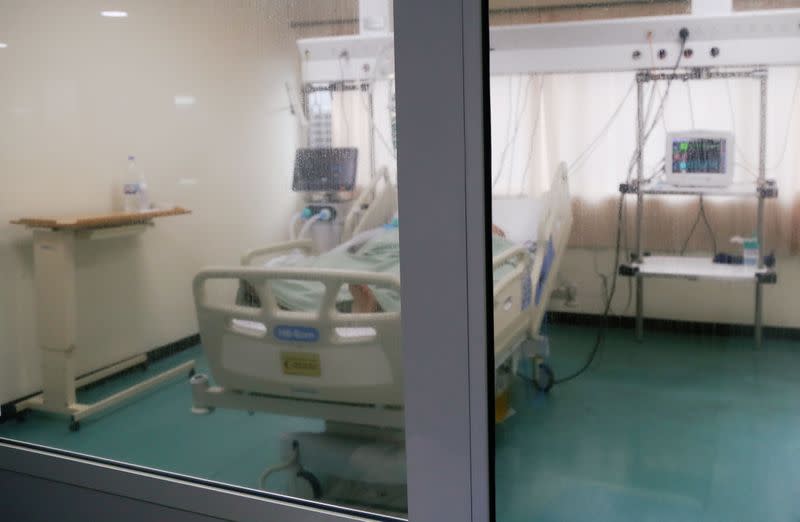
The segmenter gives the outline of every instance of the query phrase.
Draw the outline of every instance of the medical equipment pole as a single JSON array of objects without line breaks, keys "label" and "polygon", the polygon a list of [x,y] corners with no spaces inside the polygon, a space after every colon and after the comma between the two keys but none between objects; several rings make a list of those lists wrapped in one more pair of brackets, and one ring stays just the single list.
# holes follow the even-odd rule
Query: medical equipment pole
[{"label": "medical equipment pole", "polygon": [[[641,226],[643,214],[643,194],[642,190],[643,170],[644,120],[644,110],[643,106],[644,88],[644,83],[647,79],[642,72],[637,77],[637,144],[636,149],[637,173],[637,196],[636,219],[636,233],[635,252],[636,262],[642,262],[641,230]],[[643,279],[641,275],[637,273],[636,278],[636,317],[635,332],[637,341],[641,341],[643,337]]]},{"label": "medical equipment pole", "polygon": [[369,107],[370,129],[369,142],[371,167],[370,176],[370,180],[376,176],[375,145],[375,113],[374,106],[373,83],[369,81],[368,86],[368,99]]},{"label": "medical equipment pole", "polygon": [[[763,256],[764,252],[764,212],[765,200],[763,190],[766,179],[766,142],[767,108],[767,71],[760,71],[760,118],[759,141],[759,164],[758,187],[757,229],[758,249],[758,269],[764,268]],[[762,339],[763,291],[761,280],[757,275],[755,290],[755,309],[754,332],[756,349],[761,349]]]}]

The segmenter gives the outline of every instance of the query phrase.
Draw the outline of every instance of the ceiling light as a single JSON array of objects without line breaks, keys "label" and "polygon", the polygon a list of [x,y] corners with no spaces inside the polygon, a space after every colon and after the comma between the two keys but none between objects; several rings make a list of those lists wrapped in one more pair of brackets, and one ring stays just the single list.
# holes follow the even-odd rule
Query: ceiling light
[{"label": "ceiling light", "polygon": [[177,106],[187,106],[194,105],[196,101],[195,97],[190,95],[175,95],[174,98],[174,104]]},{"label": "ceiling light", "polygon": [[0,42],[0,49],[3,49],[8,47],[8,44],[3,42]]},{"label": "ceiling light", "polygon": [[128,16],[128,13],[124,11],[103,11],[99,14],[104,17],[113,18],[124,18]]}]

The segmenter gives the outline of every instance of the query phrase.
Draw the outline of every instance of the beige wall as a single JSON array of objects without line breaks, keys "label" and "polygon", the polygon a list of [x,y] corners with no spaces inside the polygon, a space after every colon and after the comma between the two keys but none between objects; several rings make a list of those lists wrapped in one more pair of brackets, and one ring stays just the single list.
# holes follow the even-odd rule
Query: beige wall
[{"label": "beige wall", "polygon": [[[98,11],[121,7],[120,1],[0,0],[0,39],[9,45],[0,51],[0,303],[0,403],[40,388],[33,298],[31,233],[7,222],[19,216],[81,214],[110,211],[113,179],[126,169],[126,155],[135,153],[146,175],[154,202],[183,205],[194,212],[189,216],[163,219],[140,237],[78,244],[78,369],[83,372],[197,332],[191,293],[191,278],[203,265],[236,263],[242,250],[285,238],[289,215],[296,203],[289,190],[294,151],[299,135],[295,119],[289,113],[283,82],[299,83],[294,31],[287,24],[301,3],[235,0],[138,0],[128,4],[131,17],[120,21],[101,18]],[[176,95],[195,96],[196,105],[179,107],[172,103]]]}]

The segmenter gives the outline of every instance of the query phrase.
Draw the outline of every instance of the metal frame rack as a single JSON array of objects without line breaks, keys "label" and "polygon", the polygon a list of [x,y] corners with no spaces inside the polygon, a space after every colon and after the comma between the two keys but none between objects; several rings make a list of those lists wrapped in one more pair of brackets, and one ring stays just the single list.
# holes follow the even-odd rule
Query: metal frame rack
[{"label": "metal frame rack", "polygon": [[[754,333],[756,349],[761,347],[763,305],[762,284],[776,284],[777,278],[775,270],[764,265],[764,208],[766,198],[777,198],[777,185],[766,177],[767,70],[762,67],[724,70],[707,68],[698,68],[665,72],[641,71],[637,73],[637,152],[636,165],[637,173],[635,182],[620,185],[620,191],[624,194],[635,194],[637,198],[635,251],[631,256],[631,262],[620,266],[620,274],[636,278],[636,337],[640,341],[643,337],[644,278],[649,277],[675,278],[692,280],[709,279],[755,283],[755,302]],[[696,187],[676,187],[657,182],[645,182],[643,152],[645,138],[644,87],[648,82],[659,81],[720,79],[747,78],[760,81],[760,115],[758,177],[755,183],[744,188],[737,186],[726,188]],[[642,228],[644,195],[696,195],[700,197],[711,195],[747,197],[756,197],[758,201],[757,212],[757,235],[759,247],[759,258],[757,266],[715,264],[708,258],[673,256],[644,256],[642,246]]]}]

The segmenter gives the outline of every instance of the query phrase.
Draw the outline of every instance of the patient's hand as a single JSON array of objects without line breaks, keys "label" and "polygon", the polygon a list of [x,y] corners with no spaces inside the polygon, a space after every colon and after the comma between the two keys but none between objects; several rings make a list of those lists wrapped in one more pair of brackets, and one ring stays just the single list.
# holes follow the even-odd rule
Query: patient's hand
[{"label": "patient's hand", "polygon": [[352,313],[375,313],[380,311],[380,306],[373,292],[367,285],[359,284],[349,284],[348,287],[353,298]]}]

